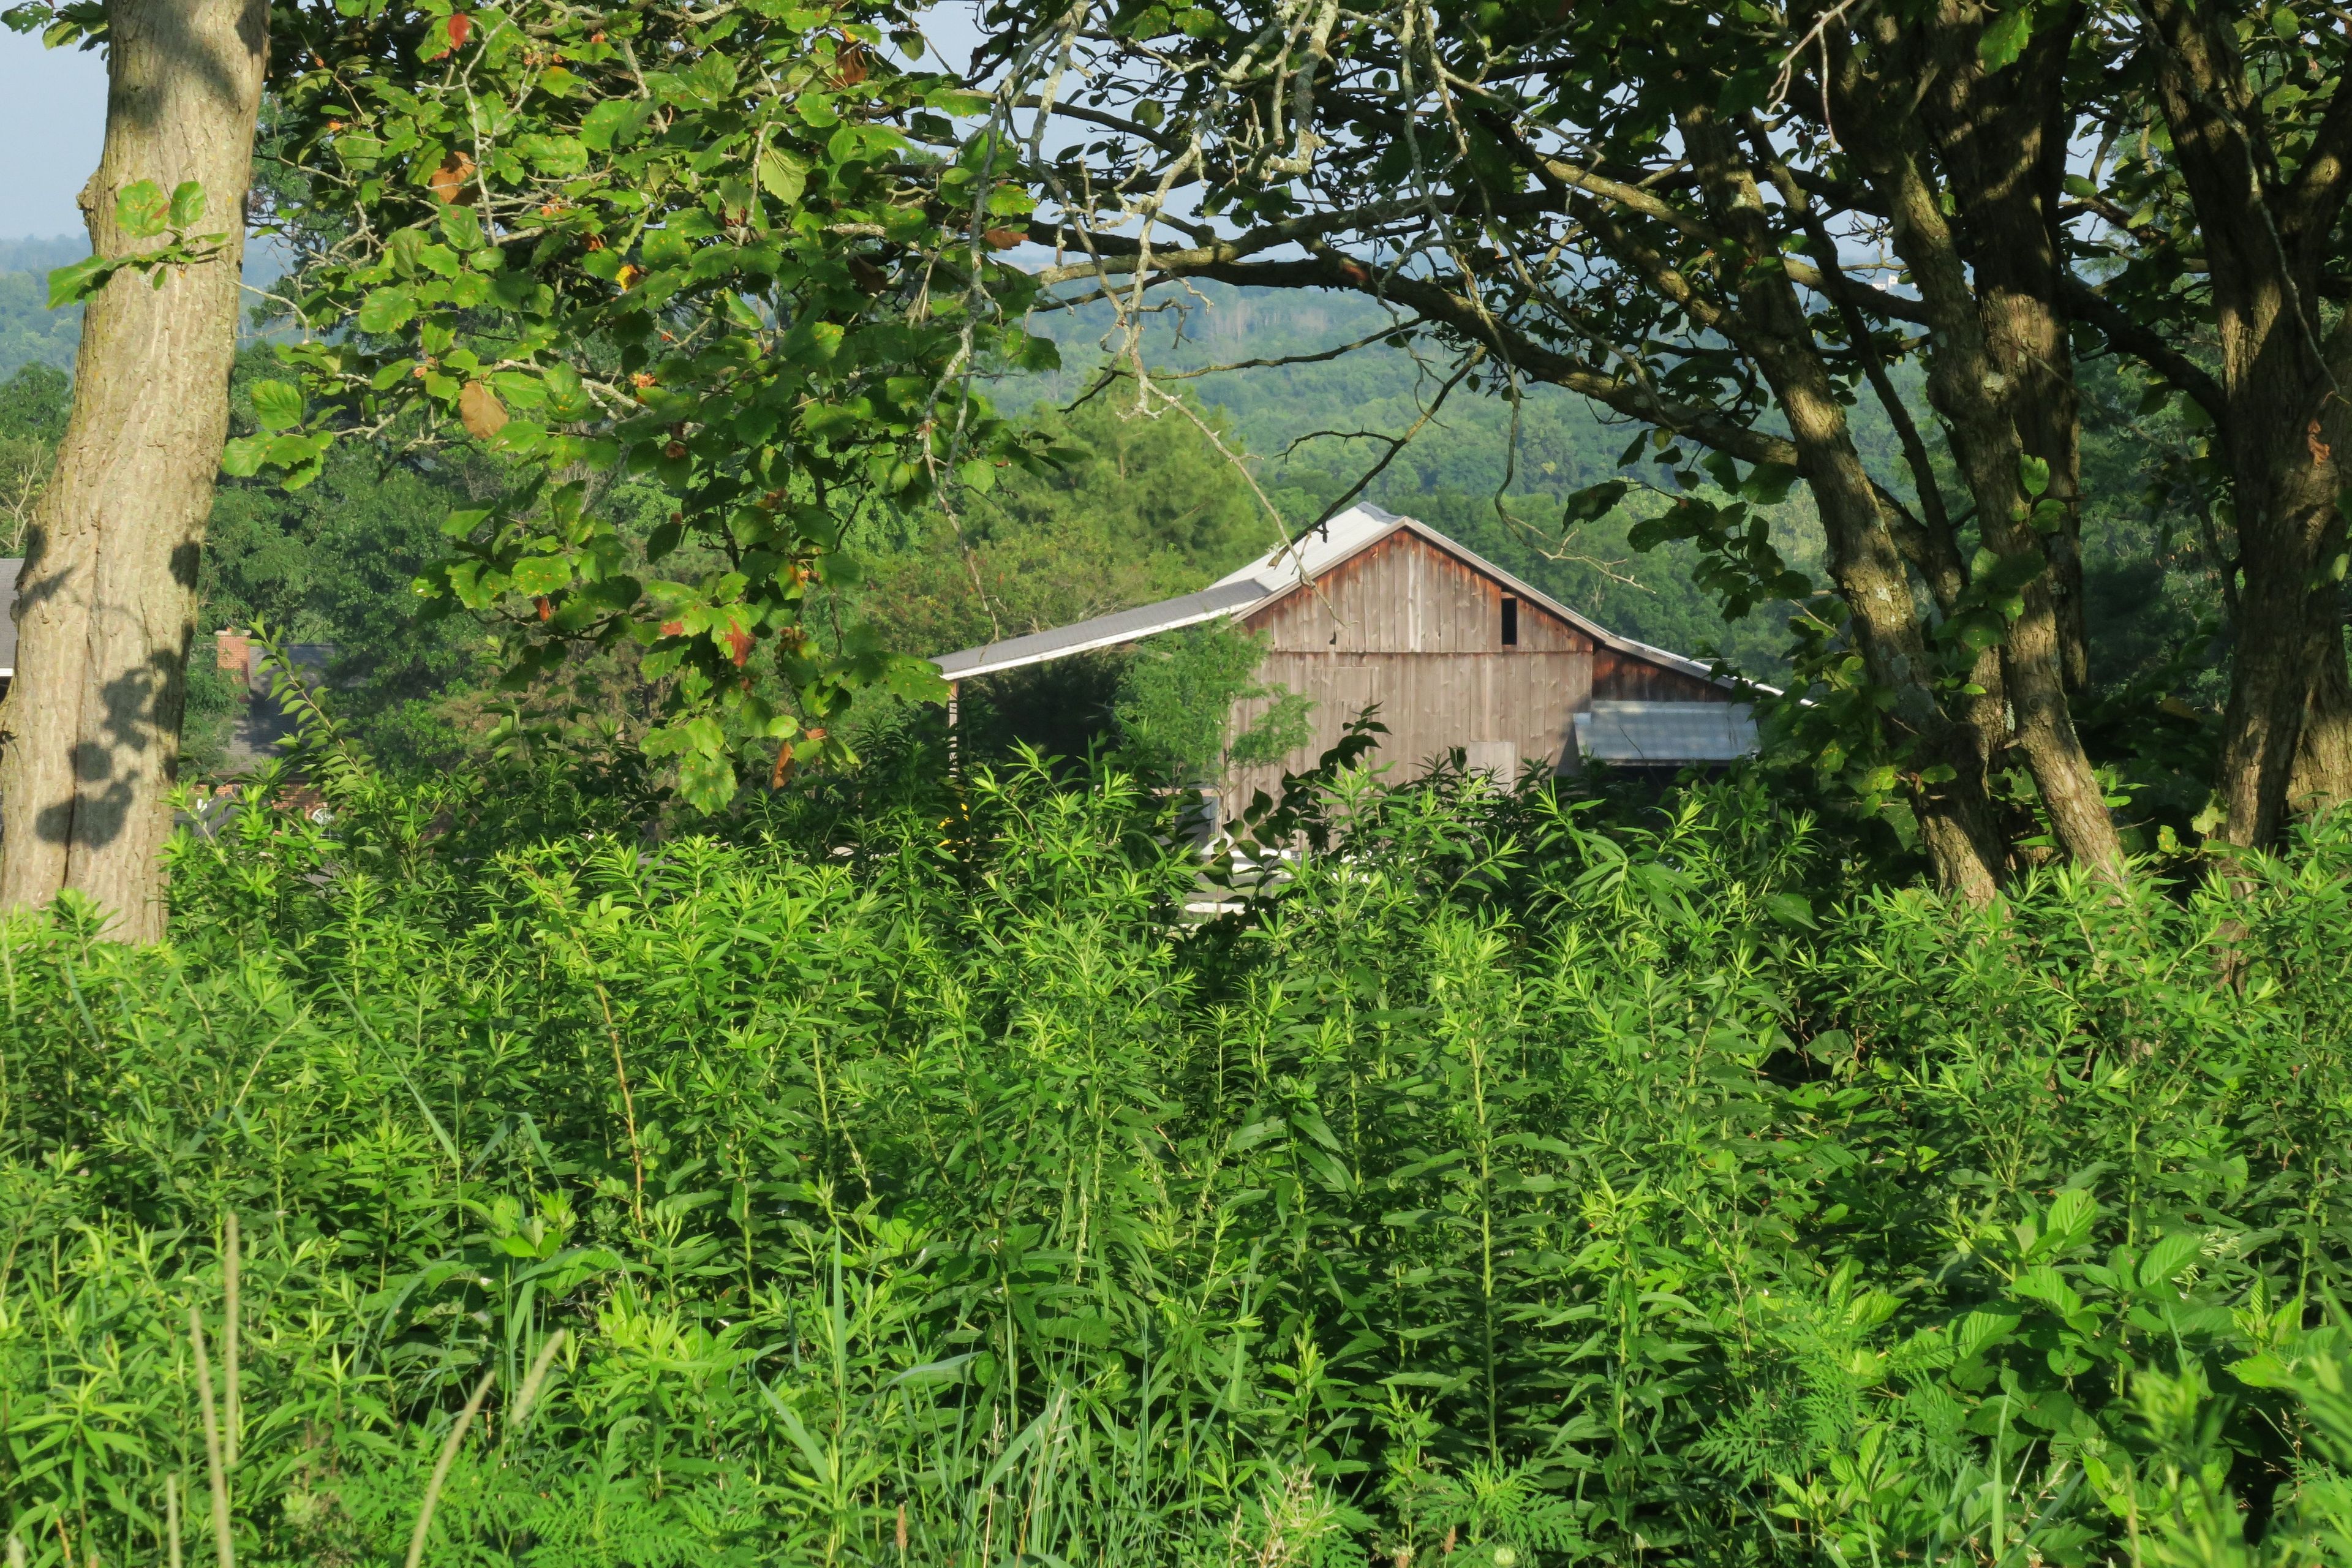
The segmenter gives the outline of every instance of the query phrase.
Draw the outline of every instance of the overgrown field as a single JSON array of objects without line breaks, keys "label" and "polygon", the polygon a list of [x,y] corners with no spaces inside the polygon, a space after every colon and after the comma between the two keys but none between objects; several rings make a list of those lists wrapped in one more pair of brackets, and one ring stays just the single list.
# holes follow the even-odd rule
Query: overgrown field
[{"label": "overgrown field", "polygon": [[[1108,775],[1081,789],[1015,771],[892,810],[794,798],[711,838],[652,843],[559,802],[540,841],[506,837],[541,805],[503,782],[352,793],[331,837],[291,813],[255,813],[178,851],[174,946],[124,952],[67,912],[0,930],[5,1016],[0,1107],[0,1402],[6,1511],[30,1563],[158,1563],[216,1552],[190,1306],[199,1309],[238,1562],[399,1562],[461,1411],[488,1379],[425,1532],[427,1563],[1422,1565],[2350,1561],[2352,1404],[2334,1359],[2347,1259],[2352,828],[2332,825],[2230,889],[2034,883],[1994,913],[1846,883],[1807,823],[1750,788],[1720,786],[1643,816],[1444,786],[1337,800],[1334,849],[1247,918],[1184,924],[1192,868],[1160,851],[1150,798]],[[224,1248],[231,1215],[241,1237],[233,1323]]]}]

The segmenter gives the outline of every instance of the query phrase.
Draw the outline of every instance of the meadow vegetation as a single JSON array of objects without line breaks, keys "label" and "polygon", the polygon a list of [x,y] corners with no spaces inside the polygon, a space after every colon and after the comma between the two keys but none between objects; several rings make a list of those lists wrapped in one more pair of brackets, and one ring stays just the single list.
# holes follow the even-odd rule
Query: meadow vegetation
[{"label": "meadow vegetation", "polygon": [[[28,1563],[386,1562],[406,1550],[436,1464],[454,1453],[423,1548],[433,1563],[1448,1564],[2352,1563],[2352,1394],[2344,1383],[2352,825],[2328,819],[2228,880],[2111,885],[2038,874],[1982,911],[1889,880],[1759,780],[1697,784],[1658,800],[1493,788],[1447,773],[1392,789],[1337,771],[1300,779],[1280,826],[1323,848],[1220,918],[1187,917],[1198,867],[1169,851],[1170,800],[1108,766],[1076,779],[1032,762],[948,774],[919,742],[670,832],[636,773],[520,755],[498,771],[395,786],[334,743],[310,753],[332,820],[258,809],[173,845],[173,940],[152,949],[106,942],[73,899],[0,929],[1,1420],[5,1511]],[[213,1544],[206,1412],[223,1425],[228,1547]]]}]

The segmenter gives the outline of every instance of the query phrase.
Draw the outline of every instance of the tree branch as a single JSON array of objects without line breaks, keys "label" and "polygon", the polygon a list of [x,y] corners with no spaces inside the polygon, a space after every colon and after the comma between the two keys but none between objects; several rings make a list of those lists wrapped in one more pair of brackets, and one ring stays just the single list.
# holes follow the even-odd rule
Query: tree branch
[{"label": "tree branch", "polygon": [[1482,313],[1475,304],[1435,282],[1400,276],[1383,277],[1352,258],[1327,251],[1303,258],[1256,262],[1210,256],[1171,261],[1181,253],[1154,253],[1151,264],[1162,278],[1198,277],[1242,287],[1330,289],[1356,293],[1404,306],[1423,318],[1480,345],[1528,378],[1568,389],[1637,421],[1666,429],[1743,461],[1798,467],[1795,444],[1739,424],[1718,410],[1667,401],[1639,382],[1605,374],[1575,358],[1544,347]]},{"label": "tree branch", "polygon": [[2113,348],[2136,359],[2198,403],[2218,424],[2226,420],[2230,408],[2221,383],[2180,351],[2072,272],[2062,273],[2060,295],[2072,316],[2099,330]]}]

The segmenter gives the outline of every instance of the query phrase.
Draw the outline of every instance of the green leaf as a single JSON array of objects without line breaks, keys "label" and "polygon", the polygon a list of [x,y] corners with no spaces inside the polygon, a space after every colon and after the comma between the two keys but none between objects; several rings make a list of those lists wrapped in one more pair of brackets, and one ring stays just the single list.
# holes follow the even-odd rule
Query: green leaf
[{"label": "green leaf", "polygon": [[884,670],[879,683],[885,690],[903,700],[913,702],[944,702],[949,696],[948,684],[938,667],[929,659],[902,657],[891,659]]},{"label": "green leaf", "polygon": [[725,806],[735,796],[738,787],[737,771],[731,758],[690,755],[682,762],[680,768],[680,793],[688,803],[706,812],[714,812]]},{"label": "green leaf", "polygon": [[2069,1187],[2056,1195],[2047,1214],[2040,1252],[2055,1257],[2078,1247],[2088,1237],[2098,1210],[2093,1194],[2080,1187]]},{"label": "green leaf", "polygon": [[411,321],[415,312],[415,300],[407,289],[397,288],[373,289],[365,299],[357,313],[357,324],[362,331],[380,334],[395,331]]},{"label": "green leaf", "polygon": [[222,471],[231,477],[245,478],[257,473],[265,459],[268,438],[260,436],[232,438],[226,444],[221,463]]},{"label": "green leaf", "polygon": [[171,203],[155,181],[142,179],[125,186],[119,192],[115,205],[116,222],[126,235],[134,238],[147,238],[161,235],[168,225]]},{"label": "green leaf", "polygon": [[201,184],[195,181],[187,181],[180,184],[173,192],[169,206],[169,222],[171,226],[184,230],[193,227],[201,221],[206,209],[206,196]]},{"label": "green leaf", "polygon": [[529,134],[517,139],[515,148],[541,174],[562,178],[582,173],[587,168],[589,147],[583,137]]},{"label": "green leaf", "polygon": [[2032,9],[2022,6],[2000,14],[1987,26],[1979,40],[1979,52],[1980,64],[1987,72],[1997,72],[2015,61],[2029,40],[2032,26]]},{"label": "green leaf", "polygon": [[81,301],[102,288],[117,265],[100,257],[92,256],[74,264],[50,271],[47,275],[48,291],[47,309],[55,310]]},{"label": "green leaf", "polygon": [[1742,498],[1756,505],[1776,506],[1783,503],[1800,477],[1795,468],[1777,463],[1759,463],[1753,467],[1738,489]]},{"label": "green leaf", "polygon": [[471,253],[483,245],[483,235],[479,218],[470,205],[453,203],[442,208],[438,221],[441,233],[452,249],[460,253]]},{"label": "green leaf", "polygon": [[511,583],[516,593],[534,596],[550,595],[569,585],[573,577],[572,563],[566,557],[549,555],[527,556],[516,563],[511,573]]},{"label": "green leaf", "polygon": [[1562,528],[1596,521],[1614,509],[1631,488],[1629,480],[1612,479],[1577,491],[1568,497],[1563,509]]},{"label": "green leaf", "polygon": [[804,321],[796,325],[782,342],[782,352],[787,357],[800,363],[814,365],[828,363],[838,355],[845,330],[838,323],[821,321]]},{"label": "green leaf", "polygon": [[579,140],[593,151],[606,152],[633,141],[650,110],[650,105],[639,100],[607,100],[592,110],[582,122]]},{"label": "green leaf", "polygon": [[2191,1232],[2174,1232],[2164,1237],[2149,1248],[2138,1269],[2138,1283],[2143,1289],[2153,1290],[2174,1280],[2201,1253],[2201,1237]]},{"label": "green leaf", "polygon": [[2047,460],[2029,455],[2021,455],[2019,461],[2019,475],[2021,486],[2029,497],[2038,498],[2047,490],[2050,478],[2050,466]]},{"label": "green leaf", "polygon": [[275,432],[286,430],[299,425],[303,418],[304,399],[299,388],[287,382],[271,380],[255,384],[250,395],[256,418],[265,429]]},{"label": "green leaf", "polygon": [[761,153],[758,163],[758,174],[761,186],[773,198],[788,206],[798,205],[804,192],[810,166],[804,158],[772,146]]},{"label": "green leaf", "polygon": [[2018,1314],[1979,1310],[1970,1311],[1953,1327],[1954,1353],[1965,1360],[2001,1342],[2018,1327],[2021,1320]]},{"label": "green leaf", "polygon": [[577,371],[570,364],[560,362],[548,367],[543,375],[548,414],[556,420],[566,421],[586,418],[594,412],[594,402],[587,392]]}]

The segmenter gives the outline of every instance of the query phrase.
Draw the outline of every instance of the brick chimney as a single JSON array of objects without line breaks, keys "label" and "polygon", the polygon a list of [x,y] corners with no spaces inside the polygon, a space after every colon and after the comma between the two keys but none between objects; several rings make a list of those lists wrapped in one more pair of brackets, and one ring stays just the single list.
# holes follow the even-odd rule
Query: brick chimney
[{"label": "brick chimney", "polygon": [[216,632],[216,667],[223,671],[234,671],[241,678],[249,678],[250,665],[250,641],[247,634],[234,627],[225,627]]}]

